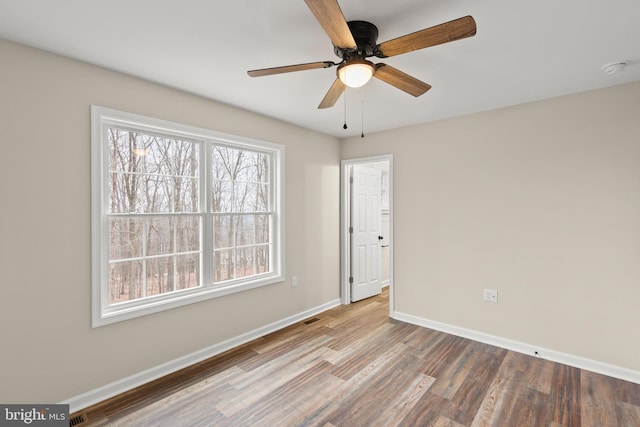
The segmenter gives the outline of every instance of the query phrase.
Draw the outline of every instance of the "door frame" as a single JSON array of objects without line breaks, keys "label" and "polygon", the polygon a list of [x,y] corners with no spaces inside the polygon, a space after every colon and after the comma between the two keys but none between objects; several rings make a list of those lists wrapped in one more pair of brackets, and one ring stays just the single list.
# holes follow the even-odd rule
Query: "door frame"
[{"label": "door frame", "polygon": [[393,155],[389,154],[376,156],[341,160],[341,225],[340,230],[341,264],[341,304],[346,305],[351,304],[351,290],[349,282],[350,258],[349,220],[350,210],[350,201],[349,168],[354,165],[380,162],[387,161],[389,165],[389,237],[388,235],[389,246],[389,315],[392,316],[394,309],[394,254],[395,250],[394,241],[394,201],[393,194],[394,188]]}]

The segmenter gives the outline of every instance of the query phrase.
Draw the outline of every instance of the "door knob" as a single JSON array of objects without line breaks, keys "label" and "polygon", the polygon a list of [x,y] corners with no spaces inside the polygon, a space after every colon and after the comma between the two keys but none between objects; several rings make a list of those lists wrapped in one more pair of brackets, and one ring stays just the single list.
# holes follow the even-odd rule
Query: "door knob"
[{"label": "door knob", "polygon": [[378,236],[378,240],[382,240],[385,238],[382,236]]}]

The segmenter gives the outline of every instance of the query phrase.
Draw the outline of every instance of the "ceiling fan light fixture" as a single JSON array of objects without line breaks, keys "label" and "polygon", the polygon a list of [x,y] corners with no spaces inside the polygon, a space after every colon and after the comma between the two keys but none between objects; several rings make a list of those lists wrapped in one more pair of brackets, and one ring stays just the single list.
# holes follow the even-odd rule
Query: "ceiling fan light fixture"
[{"label": "ceiling fan light fixture", "polygon": [[374,73],[375,68],[372,62],[362,59],[352,59],[339,66],[337,70],[338,77],[347,87],[355,88],[363,86],[370,80]]}]

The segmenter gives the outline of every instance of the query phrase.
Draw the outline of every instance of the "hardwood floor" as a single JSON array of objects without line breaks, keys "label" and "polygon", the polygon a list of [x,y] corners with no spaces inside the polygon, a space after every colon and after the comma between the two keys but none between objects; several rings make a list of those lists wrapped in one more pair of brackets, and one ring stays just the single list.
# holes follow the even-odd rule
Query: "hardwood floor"
[{"label": "hardwood floor", "polygon": [[623,381],[390,319],[386,293],[348,306],[341,306],[210,359],[72,415],[78,426],[429,426],[435,427],[486,426],[546,426],[640,427],[640,385]]}]

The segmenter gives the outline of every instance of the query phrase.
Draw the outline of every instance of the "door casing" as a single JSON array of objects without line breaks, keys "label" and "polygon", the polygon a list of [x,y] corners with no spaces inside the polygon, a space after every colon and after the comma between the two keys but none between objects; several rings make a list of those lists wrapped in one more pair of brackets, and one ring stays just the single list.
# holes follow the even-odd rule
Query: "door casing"
[{"label": "door casing", "polygon": [[341,225],[340,229],[341,251],[341,304],[346,305],[351,304],[351,290],[349,282],[350,264],[350,250],[349,225],[350,204],[349,169],[352,165],[372,163],[387,161],[389,166],[389,234],[388,239],[390,251],[389,252],[389,315],[392,316],[394,309],[394,215],[393,191],[394,187],[393,158],[392,154],[378,156],[341,160]]}]

